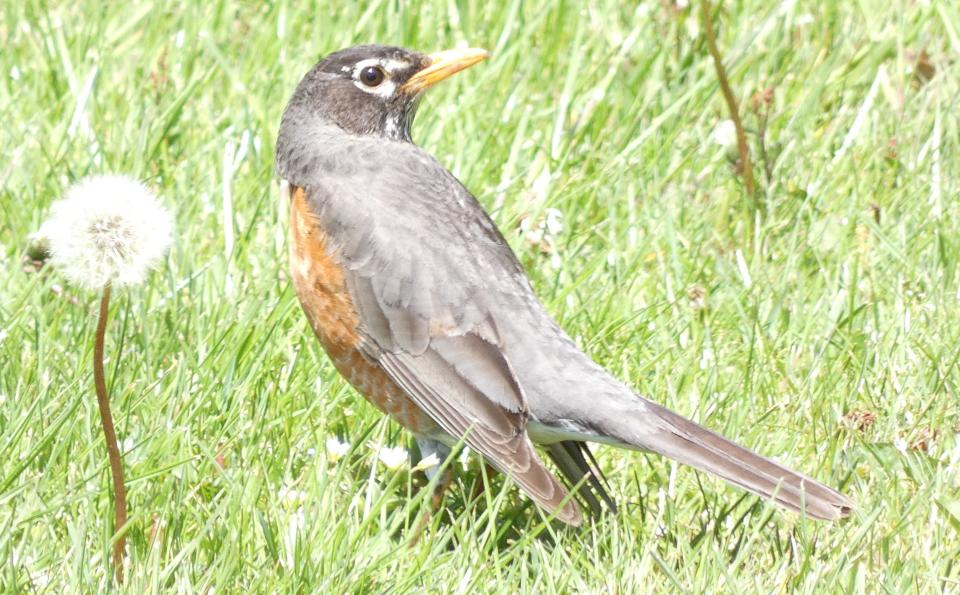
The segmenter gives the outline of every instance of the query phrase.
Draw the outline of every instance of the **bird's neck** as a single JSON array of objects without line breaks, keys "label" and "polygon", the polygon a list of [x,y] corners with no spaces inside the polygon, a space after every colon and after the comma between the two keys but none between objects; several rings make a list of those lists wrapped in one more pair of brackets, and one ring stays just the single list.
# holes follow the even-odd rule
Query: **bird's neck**
[{"label": "bird's neck", "polygon": [[419,103],[419,99],[400,105],[395,106],[384,113],[384,117],[379,130],[380,134],[384,137],[391,140],[405,142],[412,142],[411,128]]},{"label": "bird's neck", "polygon": [[411,132],[410,132],[412,121],[404,112],[397,112],[391,111],[386,114],[381,128],[382,134],[385,138],[396,141],[412,142]]}]

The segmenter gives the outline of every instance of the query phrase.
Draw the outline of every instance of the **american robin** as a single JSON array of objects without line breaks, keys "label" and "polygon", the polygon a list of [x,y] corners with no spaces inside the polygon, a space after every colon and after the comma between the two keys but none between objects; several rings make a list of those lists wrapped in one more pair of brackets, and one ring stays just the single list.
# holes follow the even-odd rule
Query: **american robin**
[{"label": "american robin", "polygon": [[542,461],[534,444],[543,448],[570,485],[582,485],[578,495],[593,510],[602,500],[612,506],[586,442],[593,442],[658,453],[719,477],[780,505],[818,519],[833,520],[850,513],[854,503],[835,490],[746,449],[637,394],[593,362],[554,321],[537,298],[520,263],[490,217],[462,183],[411,139],[411,125],[422,93],[432,85],[486,58],[483,49],[452,50],[428,55],[395,47],[369,45],[340,50],[319,61],[301,80],[283,114],[276,150],[276,169],[291,200],[290,266],[298,297],[314,331],[336,368],[365,398],[415,435],[422,454],[446,456],[461,439],[495,468],[509,475],[534,501],[568,524],[577,525],[582,519],[579,505]]}]

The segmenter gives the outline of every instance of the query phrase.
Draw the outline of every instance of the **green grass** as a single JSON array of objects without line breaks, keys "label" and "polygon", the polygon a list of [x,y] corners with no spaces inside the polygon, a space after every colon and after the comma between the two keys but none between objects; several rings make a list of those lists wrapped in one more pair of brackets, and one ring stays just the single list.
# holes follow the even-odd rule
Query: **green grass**
[{"label": "green grass", "polygon": [[[96,298],[66,285],[54,271],[24,268],[26,238],[72,181],[97,172],[124,172],[148,181],[177,215],[176,247],[144,287],[118,293],[108,331],[108,376],[130,484],[128,592],[383,592],[388,590],[462,592],[927,592],[960,590],[960,276],[960,125],[960,9],[948,2],[725,2],[718,20],[719,39],[756,153],[759,119],[749,108],[753,92],[775,89],[764,141],[773,164],[769,180],[757,164],[760,195],[752,204],[711,132],[727,116],[695,17],[657,2],[506,3],[496,8],[471,0],[306,6],[291,2],[98,3],[90,0],[53,6],[30,0],[0,8],[0,242],[0,591],[102,592],[110,587],[109,476],[93,391],[90,362]],[[661,458],[600,448],[599,457],[623,509],[579,530],[559,530],[499,477],[475,500],[472,487],[484,479],[477,461],[453,462],[460,472],[441,516],[413,548],[406,529],[426,507],[417,476],[378,464],[375,444],[408,446],[409,436],[382,418],[338,377],[309,331],[286,275],[286,212],[271,168],[281,108],[303,73],[325,52],[366,41],[437,50],[465,42],[492,50],[492,58],[431,92],[420,109],[413,136],[463,180],[488,207],[527,267],[548,308],[597,360],[642,393],[843,490],[860,506],[852,518],[834,525],[807,521]],[[522,218],[540,218],[548,207],[560,211],[564,226],[546,255],[517,229]],[[350,455],[334,462],[323,446],[332,435],[352,444]],[[843,420],[852,410],[874,413],[876,422],[860,430]],[[927,83],[914,78],[921,49],[936,72]]]}]

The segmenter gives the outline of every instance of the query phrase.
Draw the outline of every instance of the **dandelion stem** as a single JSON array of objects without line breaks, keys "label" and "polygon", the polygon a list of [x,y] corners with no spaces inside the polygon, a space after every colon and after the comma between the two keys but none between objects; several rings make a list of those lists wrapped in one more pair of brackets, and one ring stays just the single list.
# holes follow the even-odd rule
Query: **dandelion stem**
[{"label": "dandelion stem", "polygon": [[741,168],[747,193],[750,198],[754,199],[754,181],[746,138],[736,98],[730,86],[723,60],[717,45],[713,22],[711,6],[709,0],[701,0],[702,19],[708,50],[713,60],[719,84],[735,127]]},{"label": "dandelion stem", "polygon": [[[94,349],[94,376],[98,405],[111,468],[111,472],[114,491],[114,532],[120,532],[126,523],[127,517],[126,496],[122,463],[110,408],[104,373],[104,351],[105,333],[112,287],[109,282],[104,285],[101,297]],[[123,558],[125,546],[125,534],[121,533],[114,543],[113,558],[117,583],[123,583]]]}]

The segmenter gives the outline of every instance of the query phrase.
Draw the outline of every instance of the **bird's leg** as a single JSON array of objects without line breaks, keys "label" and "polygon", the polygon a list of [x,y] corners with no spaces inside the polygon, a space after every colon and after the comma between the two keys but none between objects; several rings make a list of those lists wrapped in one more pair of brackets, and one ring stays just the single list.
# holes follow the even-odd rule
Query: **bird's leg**
[{"label": "bird's leg", "polygon": [[416,437],[422,460],[435,455],[438,461],[435,465],[427,468],[424,472],[429,482],[432,482],[439,472],[441,475],[436,483],[431,496],[431,505],[414,528],[414,532],[410,542],[410,546],[416,545],[430,521],[431,515],[440,509],[446,491],[452,482],[453,472],[449,467],[441,471],[441,466],[450,453],[450,449],[445,445],[432,439]]},{"label": "bird's leg", "polygon": [[[441,476],[433,490],[431,497],[431,511],[435,512],[440,509],[445,494],[452,482],[453,476],[452,470],[447,469],[443,471]],[[434,468],[434,477],[439,469]],[[428,472],[428,479],[432,480],[432,476],[431,478]]]}]

